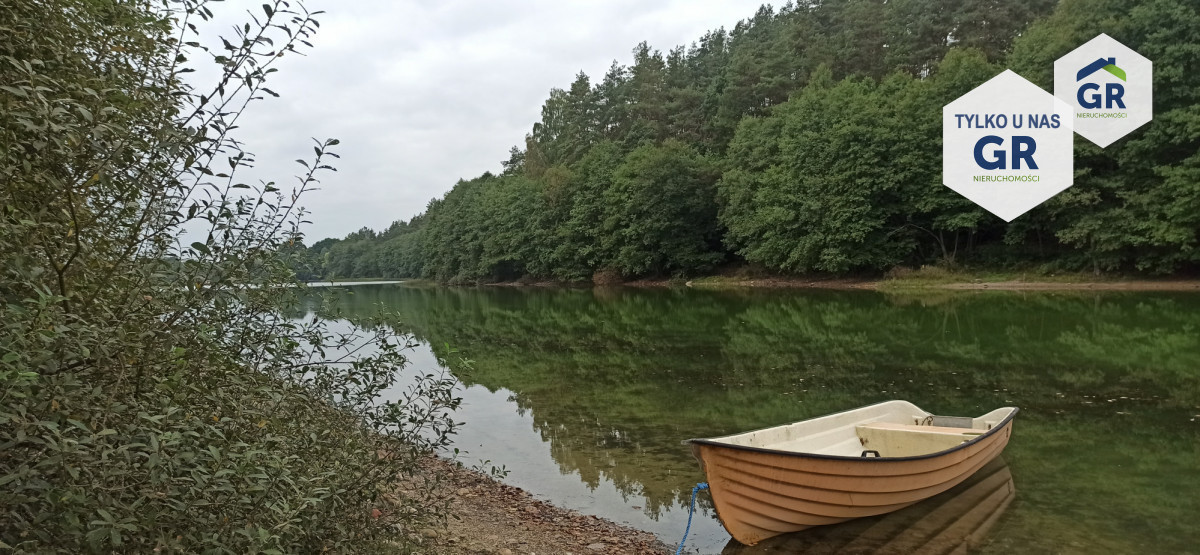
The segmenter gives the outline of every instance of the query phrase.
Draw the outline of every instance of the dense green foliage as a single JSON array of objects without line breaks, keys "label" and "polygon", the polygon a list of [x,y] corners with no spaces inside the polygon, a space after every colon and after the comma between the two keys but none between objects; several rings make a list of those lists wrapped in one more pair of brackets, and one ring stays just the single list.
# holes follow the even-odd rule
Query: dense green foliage
[{"label": "dense green foliage", "polygon": [[[273,1],[216,49],[198,45],[195,25],[213,17],[202,1],[0,0],[0,350],[0,550],[23,553],[150,552],[220,553],[379,552],[404,547],[395,541],[436,515],[436,505],[419,505],[421,488],[410,481],[400,498],[400,481],[412,478],[420,457],[444,444],[453,424],[444,411],[457,405],[449,381],[435,376],[401,377],[407,340],[384,326],[358,327],[285,317],[299,289],[282,253],[293,253],[304,211],[295,203],[327,167],[335,141],[319,142],[295,188],[286,194],[273,183],[243,184],[234,176],[253,159],[229,134],[247,101],[270,91],[262,86],[277,59],[301,51],[318,24],[297,2]],[[185,83],[180,76],[199,66],[220,77],[201,90]]]},{"label": "dense green foliage", "polygon": [[[1167,0],[1019,0],[1005,3],[985,0],[831,0],[760,9],[753,17],[662,54],[643,42],[634,49],[632,66],[613,65],[596,85],[583,73],[566,89],[553,89],[522,148],[514,148],[502,174],[462,181],[418,217],[376,235],[367,229],[310,251],[308,267],[315,277],[427,277],[445,281],[473,282],[521,278],[658,277],[703,274],[724,263],[749,264],[784,273],[880,271],[896,265],[946,264],[1062,270],[1171,272],[1195,270],[1200,262],[1200,135],[1195,134],[1200,78],[1189,66],[1200,50],[1200,16],[1195,5]],[[1076,182],[1072,188],[1008,225],[941,185],[941,107],[1008,67],[1049,89],[1053,61],[1102,31],[1142,53],[1155,63],[1155,120],[1104,150],[1076,140]]]}]

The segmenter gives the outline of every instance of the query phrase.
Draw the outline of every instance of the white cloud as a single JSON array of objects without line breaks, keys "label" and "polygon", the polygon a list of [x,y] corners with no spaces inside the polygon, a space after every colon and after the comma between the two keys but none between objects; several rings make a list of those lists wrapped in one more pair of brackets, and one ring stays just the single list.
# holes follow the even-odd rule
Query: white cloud
[{"label": "white cloud", "polygon": [[[241,122],[241,138],[258,157],[253,177],[288,183],[298,167],[292,160],[311,155],[311,137],[340,139],[338,173],[324,175],[322,188],[304,200],[314,222],[307,231],[310,243],[326,236],[340,237],[363,226],[379,229],[422,212],[431,199],[442,196],[459,179],[499,170],[511,146],[521,144],[552,87],[567,87],[581,69],[597,83],[614,59],[628,65],[634,45],[644,40],[663,52],[694,41],[708,31],[752,16],[760,1],[671,1],[655,3],[628,0],[572,2],[542,0],[469,2],[309,0],[308,9],[328,12],[319,17],[321,28],[308,55],[284,60],[268,86],[283,96],[254,104]],[[235,15],[245,9],[256,10],[261,2],[235,1],[210,5]]]}]

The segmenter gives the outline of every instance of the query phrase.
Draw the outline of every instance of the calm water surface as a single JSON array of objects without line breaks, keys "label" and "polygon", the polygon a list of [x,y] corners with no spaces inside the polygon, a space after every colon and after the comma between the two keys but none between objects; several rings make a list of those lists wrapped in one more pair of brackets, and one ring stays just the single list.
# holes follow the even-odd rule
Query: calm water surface
[{"label": "calm water surface", "polygon": [[860,291],[757,290],[434,288],[389,283],[344,287],[333,306],[309,308],[332,318],[374,315],[380,306],[395,313],[395,325],[423,342],[411,358],[414,369],[437,370],[442,359],[470,358],[471,369],[449,366],[464,386],[463,428],[455,441],[467,465],[486,460],[509,471],[506,481],[556,504],[654,532],[671,546],[683,535],[691,487],[705,478],[682,440],[781,424],[890,399],[906,399],[937,414],[978,415],[1007,404],[1021,407],[1002,471],[1011,499],[976,487],[894,517],[806,531],[754,551],[737,549],[717,521],[705,493],[687,546],[702,553],[781,552],[851,546],[883,528],[892,536],[971,509],[991,516],[976,523],[961,519],[955,526],[984,533],[978,553],[1200,552],[1200,295],[1165,293],[1047,293],[973,292],[892,295]]}]

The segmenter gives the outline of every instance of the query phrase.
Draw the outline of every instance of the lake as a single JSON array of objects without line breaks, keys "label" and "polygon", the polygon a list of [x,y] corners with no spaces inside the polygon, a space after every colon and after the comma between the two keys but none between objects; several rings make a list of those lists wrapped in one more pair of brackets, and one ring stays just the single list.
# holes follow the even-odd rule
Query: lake
[{"label": "lake", "polygon": [[[504,466],[508,482],[552,503],[656,533],[667,545],[676,545],[686,526],[691,488],[705,478],[682,439],[720,435],[795,421],[890,399],[906,399],[936,414],[977,415],[1005,405],[1021,407],[1004,458],[1015,494],[984,528],[977,552],[1196,552],[1200,547],[1200,334],[1200,294],[1154,292],[1034,293],[988,291],[887,294],[873,291],[655,288],[451,288],[397,284],[368,284],[339,288],[334,306],[305,308],[328,317],[366,317],[385,307],[398,328],[421,342],[410,358],[410,370],[450,369],[462,384],[464,403],[456,418],[465,423],[454,442],[465,465]],[[690,552],[787,552],[785,544],[738,551],[717,521],[707,494],[702,492],[687,545]],[[823,546],[872,522],[798,533],[787,541]]]}]

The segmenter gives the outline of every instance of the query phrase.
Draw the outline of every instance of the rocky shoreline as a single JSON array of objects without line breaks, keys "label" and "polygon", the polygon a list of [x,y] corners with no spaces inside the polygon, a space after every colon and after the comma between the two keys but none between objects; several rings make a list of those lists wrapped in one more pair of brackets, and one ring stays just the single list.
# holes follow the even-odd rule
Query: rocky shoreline
[{"label": "rocky shoreline", "polygon": [[439,473],[448,493],[451,515],[443,529],[424,529],[420,535],[421,547],[431,552],[448,554],[531,555],[653,554],[672,553],[671,549],[651,533],[623,526],[604,519],[561,508],[537,499],[522,489],[501,483],[484,474],[441,459],[430,461],[428,470]]}]

